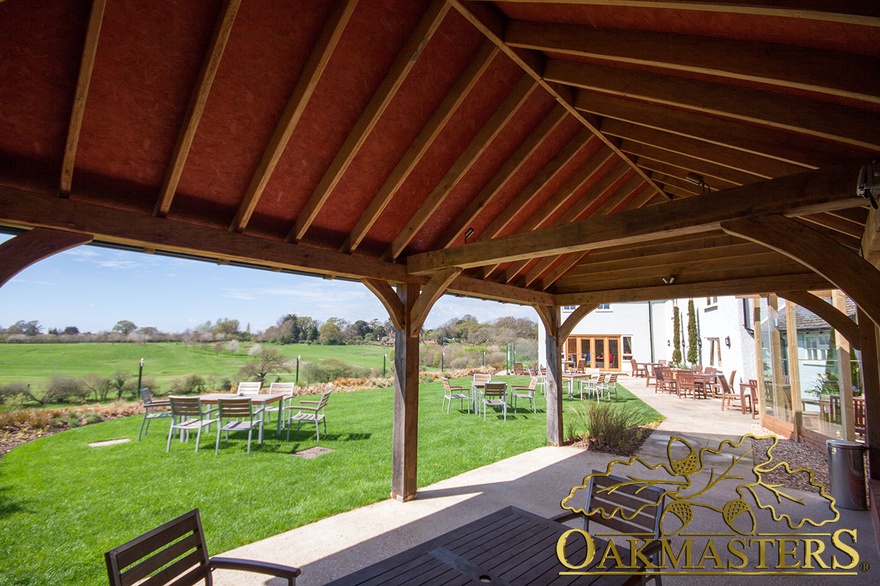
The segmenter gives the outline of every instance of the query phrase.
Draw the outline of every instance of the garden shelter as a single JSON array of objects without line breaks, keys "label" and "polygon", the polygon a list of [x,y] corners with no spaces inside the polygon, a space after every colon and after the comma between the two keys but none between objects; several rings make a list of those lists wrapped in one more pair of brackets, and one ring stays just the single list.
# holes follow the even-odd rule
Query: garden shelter
[{"label": "garden shelter", "polygon": [[[838,2],[814,0],[571,0],[567,1],[354,0],[294,2],[246,0],[91,0],[4,0],[0,7],[0,227],[16,236],[0,246],[0,285],[35,261],[88,242],[277,271],[360,281],[380,298],[396,328],[393,496],[403,501],[415,497],[419,332],[434,302],[445,293],[534,306],[548,333],[548,442],[561,442],[560,343],[577,320],[601,303],[691,296],[777,294],[829,313],[811,290],[843,289],[858,305],[858,323],[841,313],[828,319],[862,349],[872,475],[880,482],[880,392],[876,324],[880,322],[879,220],[871,198],[878,198],[880,138],[880,4],[873,0]],[[559,308],[579,306],[563,323]]]}]

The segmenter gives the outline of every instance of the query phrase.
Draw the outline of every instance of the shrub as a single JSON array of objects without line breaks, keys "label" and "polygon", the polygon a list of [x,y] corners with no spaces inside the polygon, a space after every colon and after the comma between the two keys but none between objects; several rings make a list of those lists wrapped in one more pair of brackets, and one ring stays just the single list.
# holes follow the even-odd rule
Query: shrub
[{"label": "shrub", "polygon": [[86,390],[94,395],[94,399],[97,401],[106,401],[110,392],[113,388],[113,384],[109,377],[103,377],[98,374],[93,373],[82,377],[81,383]]},{"label": "shrub", "polygon": [[614,453],[628,455],[634,452],[641,444],[643,437],[642,429],[636,427],[638,415],[634,408],[628,403],[590,402],[584,403],[580,409],[576,407],[572,409],[574,415],[573,424],[579,429],[584,430],[581,439],[589,443],[591,448]]},{"label": "shrub", "polygon": [[59,374],[54,374],[50,378],[42,398],[40,402],[44,404],[56,402],[71,402],[71,400],[77,400],[84,401],[88,396],[91,390],[84,386],[82,381],[71,376]]},{"label": "shrub", "polygon": [[31,394],[27,384],[22,382],[17,382],[0,386],[0,404],[6,404],[13,408],[18,408],[28,401],[37,401]]},{"label": "shrub", "polygon": [[189,375],[183,378],[174,379],[171,384],[170,393],[185,394],[196,394],[204,392],[206,389],[206,382],[200,375]]},{"label": "shrub", "polygon": [[85,423],[90,424],[98,423],[103,421],[103,417],[98,413],[91,411],[85,413]]},{"label": "shrub", "polygon": [[352,366],[335,359],[326,359],[316,363],[306,363],[303,368],[303,374],[305,379],[312,383],[328,383],[343,378],[364,378],[368,377],[370,372],[368,368]]}]

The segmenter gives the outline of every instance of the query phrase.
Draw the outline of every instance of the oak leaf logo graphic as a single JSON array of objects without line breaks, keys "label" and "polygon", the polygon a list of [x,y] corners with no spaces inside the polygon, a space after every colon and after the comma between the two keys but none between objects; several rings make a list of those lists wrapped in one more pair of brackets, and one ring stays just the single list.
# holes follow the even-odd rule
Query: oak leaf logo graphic
[{"label": "oak leaf logo graphic", "polygon": [[[839,514],[834,500],[815,479],[812,471],[805,468],[792,468],[787,461],[775,461],[773,450],[778,444],[777,436],[759,436],[747,433],[737,441],[726,439],[720,442],[717,448],[705,447],[696,450],[686,438],[672,437],[667,443],[667,460],[651,465],[641,457],[610,461],[604,473],[593,473],[586,476],[582,485],[574,487],[562,502],[562,508],[589,516],[598,515],[607,520],[616,515],[631,520],[646,508],[659,506],[664,497],[643,504],[633,511],[627,511],[619,506],[600,505],[587,510],[586,492],[591,477],[616,475],[624,480],[598,489],[609,493],[627,486],[654,487],[665,492],[665,504],[660,519],[660,537],[678,534],[692,523],[699,509],[715,512],[733,532],[740,535],[756,535],[759,518],[769,513],[774,522],[784,521],[790,529],[796,530],[808,524],[818,527],[839,520]],[[770,482],[769,477],[776,477],[781,473],[789,475],[807,474],[809,484],[817,489],[818,496],[828,504],[827,510],[816,506],[807,507],[803,499],[786,490],[782,484]],[[757,464],[752,462],[752,440],[772,440],[768,451],[769,461]],[[715,496],[728,494],[728,499],[720,507],[701,499],[710,492]],[[751,462],[750,469],[742,465]],[[714,497],[712,503],[722,500]]]}]

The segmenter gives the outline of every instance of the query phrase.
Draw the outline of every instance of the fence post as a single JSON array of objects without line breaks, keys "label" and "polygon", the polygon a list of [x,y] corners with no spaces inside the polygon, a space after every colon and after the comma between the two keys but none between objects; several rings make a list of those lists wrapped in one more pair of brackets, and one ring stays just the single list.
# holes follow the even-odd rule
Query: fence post
[{"label": "fence post", "polygon": [[298,384],[299,377],[300,363],[301,357],[302,356],[298,355],[296,361],[295,387],[296,386],[300,386]]},{"label": "fence post", "polygon": [[387,353],[383,355],[383,361],[382,378],[386,378],[386,367],[387,357]]}]

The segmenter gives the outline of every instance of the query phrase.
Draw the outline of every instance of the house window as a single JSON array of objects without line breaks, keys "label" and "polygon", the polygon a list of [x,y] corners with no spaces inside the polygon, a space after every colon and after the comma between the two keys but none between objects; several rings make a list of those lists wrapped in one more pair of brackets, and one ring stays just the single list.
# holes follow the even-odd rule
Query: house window
[{"label": "house window", "polygon": [[805,332],[799,335],[801,339],[801,344],[804,349],[805,359],[813,361],[823,361],[827,360],[830,347],[830,334],[821,332]]},{"label": "house window", "polygon": [[609,303],[598,304],[596,311],[611,311]]},{"label": "house window", "polygon": [[717,309],[718,299],[717,295],[714,297],[706,297],[706,306],[703,311],[708,311],[712,310]]},{"label": "house window", "polygon": [[622,336],[623,358],[624,361],[629,360],[633,358],[632,349],[632,336]]},{"label": "house window", "polygon": [[567,305],[563,306],[562,311],[565,312],[572,313],[570,312],[576,311],[575,310],[577,306],[571,305]]}]

